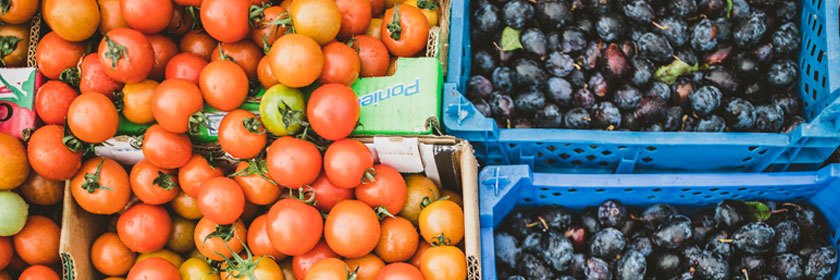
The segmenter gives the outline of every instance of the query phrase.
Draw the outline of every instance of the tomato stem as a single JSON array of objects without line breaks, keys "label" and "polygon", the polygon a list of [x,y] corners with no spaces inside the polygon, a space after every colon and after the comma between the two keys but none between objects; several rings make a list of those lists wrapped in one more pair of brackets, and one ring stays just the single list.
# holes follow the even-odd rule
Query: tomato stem
[{"label": "tomato stem", "polygon": [[418,8],[430,11],[435,11],[439,8],[439,4],[437,1],[431,0],[417,0],[417,4]]},{"label": "tomato stem", "polygon": [[267,164],[267,160],[260,158],[252,158],[247,161],[248,165],[245,169],[241,170],[230,175],[227,177],[246,176],[251,176],[249,175],[257,174],[267,181],[275,185],[280,185],[266,175],[268,173]]},{"label": "tomato stem", "polygon": [[200,13],[200,7],[196,6],[187,6],[186,8],[185,6],[185,11],[186,15],[193,19],[193,23],[190,29],[192,30],[201,29],[202,25],[201,26]]},{"label": "tomato stem", "polygon": [[383,220],[387,217],[393,218],[397,218],[395,216],[388,211],[387,207],[383,206],[378,206],[373,209],[377,215],[377,216],[379,220]]},{"label": "tomato stem", "polygon": [[0,15],[4,15],[7,13],[11,6],[11,0],[0,0]]},{"label": "tomato stem", "polygon": [[257,279],[254,272],[258,265],[258,263],[266,256],[261,256],[255,260],[253,258],[253,254],[247,246],[247,244],[237,237],[238,241],[242,244],[244,250],[246,251],[247,257],[243,259],[238,253],[233,251],[227,243],[223,243],[226,248],[231,252],[232,258],[229,258],[218,252],[214,252],[219,256],[222,257],[227,265],[227,267],[223,270],[229,273],[229,277],[237,278],[243,278],[247,276],[250,279]]},{"label": "tomato stem", "polygon": [[206,236],[203,240],[203,243],[210,239],[215,238],[219,238],[226,242],[231,240],[235,235],[235,229],[236,221],[234,224],[226,225],[216,225],[214,231]]},{"label": "tomato stem", "polygon": [[423,209],[434,202],[442,200],[447,200],[451,197],[448,196],[438,197],[438,195],[435,191],[430,188],[428,188],[431,193],[432,193],[433,197],[431,198],[427,196],[422,199],[420,207],[422,211],[422,209]]},{"label": "tomato stem", "polygon": [[265,129],[261,130],[259,129],[263,126],[260,120],[255,117],[251,118],[247,118],[243,120],[243,125],[249,132],[258,134],[259,135],[265,135]]},{"label": "tomato stem", "polygon": [[103,157],[97,167],[95,174],[85,174],[84,178],[85,180],[81,186],[81,188],[85,190],[89,193],[94,193],[98,189],[110,190],[113,191],[114,189],[104,186],[99,183],[101,173],[101,169],[105,159]]},{"label": "tomato stem", "polygon": [[138,136],[134,136],[130,137],[129,145],[133,148],[138,149],[142,149],[142,145],[144,140],[144,136],[146,135],[136,135]]},{"label": "tomato stem", "polygon": [[346,45],[350,47],[358,54],[360,53],[360,47],[358,44],[356,38],[355,40],[355,35],[352,35],[351,38],[347,39],[345,43]]},{"label": "tomato stem", "polygon": [[222,47],[221,42],[218,43],[218,47],[220,55],[220,60],[228,60],[232,62],[236,63],[235,59],[225,54]]},{"label": "tomato stem", "polygon": [[347,276],[346,275],[347,280],[356,280],[358,276],[358,274],[357,274],[360,267],[361,266],[357,266],[352,273],[349,270],[345,265],[345,268]]},{"label": "tomato stem", "polygon": [[298,193],[296,196],[292,193],[293,191],[294,190],[290,189],[290,195],[291,197],[300,201],[306,204],[312,205],[313,206],[317,205],[317,200],[315,200],[315,193],[310,186],[303,186],[305,187],[301,187],[298,189]]},{"label": "tomato stem", "polygon": [[113,103],[116,108],[118,113],[123,111],[125,105],[123,99],[124,95],[122,91],[120,90],[115,90],[111,93],[113,93]]},{"label": "tomato stem", "polygon": [[447,246],[451,246],[451,239],[446,237],[445,237],[444,233],[441,233],[441,234],[433,238],[432,242],[429,244],[433,247],[442,246],[440,245]]},{"label": "tomato stem", "polygon": [[[376,170],[372,167],[368,169],[365,172],[361,181],[361,184],[368,184],[372,183],[376,181],[374,176],[376,176],[377,175]],[[367,182],[366,180],[367,178]]]},{"label": "tomato stem", "polygon": [[111,58],[111,63],[112,69],[116,69],[117,64],[120,59],[124,57],[126,60],[126,62],[130,62],[126,47],[118,44],[114,41],[106,34],[104,38],[106,42],[108,50],[104,54],[105,58]]},{"label": "tomato stem", "polygon": [[2,36],[0,39],[0,63],[5,66],[6,65],[5,58],[7,56],[14,52],[17,46],[18,42],[22,41],[24,39],[18,37],[10,36]]},{"label": "tomato stem", "polygon": [[399,7],[396,3],[394,6],[393,18],[392,22],[387,24],[387,31],[391,32],[390,37],[395,40],[400,40],[401,36],[402,28],[400,24]]},{"label": "tomato stem", "polygon": [[209,130],[215,130],[211,125],[209,120],[204,113],[199,111],[191,115],[189,119],[189,134],[193,135],[197,135],[200,131],[199,130],[201,126],[205,127]]},{"label": "tomato stem", "polygon": [[153,181],[153,185],[157,185],[167,191],[169,191],[178,186],[178,183],[172,178],[176,178],[174,173],[166,173],[159,171],[157,171],[158,175]]},{"label": "tomato stem", "polygon": [[81,78],[81,73],[80,69],[74,66],[75,67],[69,67],[61,72],[59,76],[59,80],[69,85],[74,88],[78,88]]},{"label": "tomato stem", "polygon": [[271,6],[271,3],[265,2],[260,5],[251,5],[249,9],[249,24],[252,28],[257,29],[261,29],[262,25],[261,23],[265,16],[264,10]]}]

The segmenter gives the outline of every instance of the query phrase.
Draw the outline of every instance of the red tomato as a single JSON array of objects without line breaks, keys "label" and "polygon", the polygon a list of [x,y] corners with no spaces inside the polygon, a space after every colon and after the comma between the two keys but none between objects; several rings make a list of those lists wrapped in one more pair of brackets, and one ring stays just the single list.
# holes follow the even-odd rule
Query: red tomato
[{"label": "red tomato", "polygon": [[75,152],[66,147],[62,142],[64,135],[64,127],[55,125],[46,125],[36,130],[31,136],[27,146],[27,157],[32,168],[38,175],[51,180],[63,181],[73,177],[81,166],[82,153],[79,151]]},{"label": "red tomato", "polygon": [[104,34],[113,29],[121,27],[128,27],[128,26],[120,10],[120,0],[98,0],[100,15],[99,32]]},{"label": "red tomato", "polygon": [[272,256],[276,262],[282,260],[287,257],[275,249],[272,245],[267,232],[266,229],[267,214],[263,214],[254,219],[248,229],[247,236],[247,243],[254,256]]},{"label": "red tomato", "polygon": [[178,179],[177,174],[173,170],[163,169],[155,166],[148,161],[144,159],[133,166],[130,173],[130,179],[132,191],[139,199],[145,203],[153,205],[158,205],[166,203],[170,201],[176,197],[180,190],[178,186]]},{"label": "red tomato", "polygon": [[201,6],[202,0],[173,0],[175,3],[181,6],[197,6],[195,7]]},{"label": "red tomato", "polygon": [[51,124],[62,125],[65,121],[71,103],[79,94],[73,88],[61,81],[51,80],[42,85],[39,89],[35,97],[35,110],[40,118],[47,124]]},{"label": "red tomato", "polygon": [[36,265],[28,268],[22,272],[18,280],[58,280],[60,279],[57,273],[50,268],[46,266],[42,265]]},{"label": "red tomato", "polygon": [[190,119],[192,115],[203,109],[203,99],[202,94],[197,85],[186,80],[174,79],[168,79],[158,85],[152,98],[152,111],[155,118],[160,126],[171,132],[178,133],[185,133],[190,130]]},{"label": "red tomato", "polygon": [[379,164],[374,166],[374,181],[359,185],[355,190],[356,198],[361,201],[376,209],[378,214],[382,211],[386,211],[391,215],[397,215],[402,209],[406,200],[407,191],[405,181],[400,173],[395,169],[386,165]]},{"label": "red tomato", "polygon": [[304,279],[307,273],[314,264],[321,260],[328,258],[338,258],[339,256],[329,248],[325,240],[321,239],[314,248],[303,254],[302,255],[294,256],[292,260],[292,269],[296,279]]},{"label": "red tomato", "polygon": [[347,137],[357,125],[360,113],[360,107],[356,95],[350,87],[339,84],[327,84],[320,87],[313,92],[310,97],[307,106],[307,116],[313,130],[319,135],[328,140],[338,140]]},{"label": "red tomato", "polygon": [[117,81],[125,83],[135,83],[146,79],[151,71],[154,63],[154,51],[147,37],[137,31],[126,28],[118,28],[108,32],[102,40],[99,46],[98,52],[100,57],[100,62],[106,75]]},{"label": "red tomato", "polygon": [[136,255],[121,242],[117,234],[112,232],[106,232],[96,239],[91,246],[90,250],[91,258],[91,263],[97,271],[108,276],[126,275],[135,261]]},{"label": "red tomato", "polygon": [[247,162],[240,162],[234,174],[234,178],[240,185],[245,195],[246,200],[251,203],[257,205],[268,205],[276,201],[279,196],[282,188],[276,185],[267,179],[271,179],[267,169],[265,160],[259,159],[255,159]]},{"label": "red tomato", "polygon": [[381,269],[378,275],[377,274],[376,280],[424,280],[423,274],[421,272],[418,268],[410,264],[406,263],[399,262],[387,265]]},{"label": "red tomato", "polygon": [[207,104],[220,111],[231,111],[237,108],[244,102],[247,97],[248,91],[248,77],[243,69],[235,63],[225,60],[213,61],[204,67],[199,77],[199,86],[204,99]]},{"label": "red tomato", "polygon": [[68,41],[62,38],[54,32],[50,32],[45,35],[38,44],[36,55],[37,66],[43,75],[50,79],[58,79],[61,72],[68,68],[75,67],[81,58],[85,53],[85,44],[81,42],[74,42]]},{"label": "red tomato", "polygon": [[60,229],[58,225],[50,219],[43,216],[30,216],[27,220],[26,224],[23,229],[14,236],[13,240],[16,254],[20,257],[27,263],[31,265],[52,265],[59,262],[59,249]]},{"label": "red tomato", "polygon": [[336,186],[330,182],[324,173],[323,172],[311,186],[314,193],[315,199],[317,201],[316,208],[326,213],[329,213],[334,205],[341,201],[355,198],[353,189],[341,188]]},{"label": "red tomato", "polygon": [[125,280],[144,280],[148,279],[165,280],[180,280],[181,278],[178,269],[170,262],[162,258],[157,257],[153,257],[141,261],[134,265],[129,272]]},{"label": "red tomato", "polygon": [[173,6],[173,13],[169,24],[165,30],[161,33],[169,35],[176,38],[181,37],[189,31],[190,31],[194,23],[194,18],[186,14],[186,9],[182,6]]},{"label": "red tomato", "polygon": [[307,276],[303,279],[308,280],[330,279],[339,280],[355,279],[356,277],[349,269],[345,262],[337,258],[326,258],[314,264],[307,273]]},{"label": "red tomato", "polygon": [[383,42],[378,39],[367,35],[355,36],[355,48],[357,49],[361,67],[360,72],[361,77],[368,77],[385,76],[387,72],[390,63],[388,50]]},{"label": "red tomato", "polygon": [[[257,79],[257,70],[259,61],[264,55],[264,51],[252,42],[246,39],[232,43],[222,43],[213,50],[210,61],[222,60],[226,60],[230,59],[242,68],[249,79],[253,80]],[[225,57],[221,56],[223,50]],[[219,47],[221,47],[221,52]]]},{"label": "red tomato", "polygon": [[68,110],[67,119],[67,124],[74,135],[82,141],[89,143],[100,143],[109,139],[115,135],[119,126],[119,114],[116,108],[110,99],[104,95],[97,93],[84,93],[73,100]]},{"label": "red tomato", "polygon": [[81,79],[79,85],[80,92],[84,93],[89,92],[94,92],[104,94],[110,98],[113,97],[113,92],[122,88],[124,84],[113,79],[106,74],[100,61],[98,53],[91,53],[82,60],[81,69]]},{"label": "red tomato", "polygon": [[117,225],[117,233],[123,244],[134,252],[143,253],[152,252],[163,248],[167,243],[171,234],[172,228],[172,221],[168,213],[163,207],[144,204],[137,204],[128,209],[118,218]]},{"label": "red tomato", "polygon": [[373,8],[371,4],[370,0],[337,0],[336,3],[341,13],[341,27],[337,38],[343,39],[347,39],[354,35],[363,34],[366,30],[372,17]]},{"label": "red tomato", "polygon": [[315,181],[320,173],[322,164],[322,158],[319,150],[312,143],[296,138],[288,136],[284,136],[274,141],[267,151],[267,161],[269,172],[271,175],[280,186],[295,189],[308,185]]},{"label": "red tomato", "polygon": [[222,177],[224,175],[221,169],[211,165],[207,161],[203,156],[196,154],[191,156],[191,158],[186,164],[179,169],[179,178],[181,185],[181,187],[186,194],[192,197],[197,197],[201,189],[201,185],[207,180],[216,177]]},{"label": "red tomato", "polygon": [[263,86],[267,89],[279,83],[277,79],[274,75],[271,69],[269,61],[269,56],[264,56],[260,60],[258,64],[257,73],[258,79]]},{"label": "red tomato", "polygon": [[257,116],[252,113],[241,109],[237,109],[224,116],[218,128],[218,137],[219,143],[224,150],[235,158],[239,158],[246,159],[255,157],[262,151],[266,144],[267,139],[265,127],[262,124]]},{"label": "red tomato", "polygon": [[360,68],[360,64],[359,57],[355,50],[340,42],[333,42],[324,46],[322,50],[324,57],[324,68],[320,76],[319,81],[321,84],[336,83],[349,86],[353,84],[359,76]]},{"label": "red tomato", "polygon": [[[228,258],[232,257],[232,252],[238,253],[243,250],[243,243],[247,235],[247,231],[242,221],[236,221],[234,225],[219,225],[206,218],[202,218],[196,226],[194,234],[194,239],[196,247],[203,256],[216,261],[221,261],[225,259],[218,255],[218,253]],[[208,238],[209,235],[215,233],[213,237]]]},{"label": "red tomato", "polygon": [[149,75],[149,79],[162,80],[165,75],[165,69],[168,63],[178,52],[178,46],[168,37],[158,34],[147,35],[147,37],[152,47],[154,54],[154,63],[151,71]]},{"label": "red tomato", "polygon": [[[277,6],[271,6],[262,11],[262,19],[257,24],[258,28],[252,29],[250,35],[253,42],[258,46],[265,46],[263,45],[271,46],[276,39],[282,36],[290,29],[291,21],[287,12],[283,7]],[[283,20],[288,21],[288,24],[282,24]]]},{"label": "red tomato", "polygon": [[385,2],[384,0],[370,0],[371,12],[372,17],[376,18],[381,16],[384,10]]},{"label": "red tomato", "polygon": [[[72,195],[80,207],[93,214],[104,214],[108,215],[116,213],[124,208],[130,197],[131,193],[131,189],[129,177],[125,170],[120,164],[113,160],[106,158],[92,158],[84,163],[82,167],[70,182],[71,191]],[[89,175],[93,175],[93,180],[88,179]]]},{"label": "red tomato", "polygon": [[249,31],[249,9],[251,4],[249,0],[203,0],[200,9],[200,15],[201,21],[207,33],[220,42],[230,43],[241,40],[246,37]]},{"label": "red tomato", "polygon": [[323,220],[320,213],[317,209],[299,200],[292,198],[287,198],[279,201],[273,205],[268,213],[268,220],[266,224],[266,229],[272,244],[279,252],[289,256],[296,256],[307,252],[316,246],[323,232]]},{"label": "red tomato", "polygon": [[157,124],[147,128],[143,141],[142,150],[145,157],[149,162],[158,167],[168,169],[178,168],[185,165],[189,161],[192,156],[192,149],[191,142],[187,136],[183,134],[178,134],[167,131]]},{"label": "red tomato", "polygon": [[13,244],[11,238],[11,237],[0,236],[0,270],[4,269],[8,266],[12,259],[14,252]]},{"label": "red tomato", "polygon": [[197,197],[197,201],[200,212],[206,218],[218,224],[232,224],[243,214],[245,199],[241,187],[234,180],[224,177],[217,177],[205,181],[201,186],[201,190]]},{"label": "red tomato", "polygon": [[379,220],[375,212],[366,204],[357,200],[344,200],[335,205],[330,212],[324,225],[324,237],[331,249],[341,256],[347,258],[358,258],[366,255],[372,251],[376,246],[379,240],[380,232],[380,225]]},{"label": "red tomato", "polygon": [[369,149],[362,143],[356,140],[350,139],[343,139],[333,143],[328,147],[324,157],[324,170],[327,176],[332,183],[339,187],[346,188],[355,188],[360,184],[368,182],[370,180],[365,178],[369,171],[373,165],[373,156]]},{"label": "red tomato", "polygon": [[213,49],[217,46],[218,42],[209,35],[203,30],[193,30],[184,35],[181,40],[179,46],[181,51],[194,54],[200,57],[206,61],[210,60]]},{"label": "red tomato", "polygon": [[173,12],[173,3],[169,0],[121,0],[120,3],[121,12],[127,24],[132,28],[146,34],[153,34],[164,30],[169,24],[171,20]]},{"label": "red tomato", "polygon": [[171,58],[166,66],[165,71],[165,79],[182,79],[190,81],[197,85],[199,82],[199,76],[203,68],[207,65],[207,61],[196,55],[189,53],[180,53]]},{"label": "red tomato", "polygon": [[[425,48],[430,30],[430,26],[426,17],[420,9],[406,4],[401,4],[393,8],[387,10],[385,14],[381,25],[382,39],[391,54],[401,57],[409,57],[414,55]],[[395,22],[399,27],[398,29],[394,24]],[[395,14],[395,9],[398,10]]]}]

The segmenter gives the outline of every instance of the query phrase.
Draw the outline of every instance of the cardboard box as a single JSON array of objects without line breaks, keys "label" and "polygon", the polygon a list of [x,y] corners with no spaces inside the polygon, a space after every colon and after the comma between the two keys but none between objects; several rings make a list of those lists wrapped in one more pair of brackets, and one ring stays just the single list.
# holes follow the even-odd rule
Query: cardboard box
[{"label": "cardboard box", "polygon": [[[377,159],[383,163],[390,164],[402,172],[421,173],[435,181],[442,188],[449,189],[461,194],[464,201],[465,227],[465,252],[467,259],[469,280],[481,280],[479,216],[478,210],[477,165],[472,149],[468,142],[447,136],[439,137],[429,136],[411,137],[387,136],[385,137],[362,137],[356,138],[365,143],[374,152]],[[92,266],[89,259],[91,245],[98,236],[105,232],[108,224],[108,216],[90,214],[79,207],[71,195],[68,182],[65,187],[65,191],[60,246],[60,253],[63,271],[63,280],[74,280],[101,279],[101,277]]]},{"label": "cardboard box", "polygon": [[38,123],[38,119],[34,108],[35,94],[42,83],[44,79],[36,67],[36,62],[35,55],[40,36],[41,15],[36,13],[30,21],[30,31],[27,49],[27,67],[18,67],[12,68],[4,67],[0,68],[0,132],[8,133],[17,138],[21,138],[24,130],[34,128]]}]

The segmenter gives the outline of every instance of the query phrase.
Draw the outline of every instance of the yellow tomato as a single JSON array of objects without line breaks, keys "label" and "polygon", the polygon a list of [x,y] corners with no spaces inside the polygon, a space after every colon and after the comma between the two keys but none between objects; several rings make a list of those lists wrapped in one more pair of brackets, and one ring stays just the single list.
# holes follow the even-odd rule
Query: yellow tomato
[{"label": "yellow tomato", "polygon": [[376,38],[381,40],[381,32],[382,18],[372,18],[370,22],[367,30],[365,34]]},{"label": "yellow tomato", "polygon": [[140,124],[146,124],[151,123],[155,120],[152,111],[152,96],[159,83],[153,80],[145,80],[140,82],[127,84],[122,88],[124,109],[123,107],[122,112],[126,119],[133,123]]},{"label": "yellow tomato", "polygon": [[438,0],[406,0],[403,4],[416,7],[421,10],[428,21],[430,26],[437,26],[439,18],[440,12],[440,6]]},{"label": "yellow tomato", "polygon": [[200,219],[202,216],[198,208],[197,201],[195,198],[189,196],[182,191],[169,203],[175,213],[182,217],[186,219],[193,220]]},{"label": "yellow tomato", "polygon": [[421,211],[421,206],[423,199],[427,197],[431,200],[441,196],[439,190],[436,184],[430,179],[421,175],[412,174],[405,177],[405,179],[407,190],[407,198],[403,208],[399,215],[411,221],[414,225],[418,225],[418,221]]},{"label": "yellow tomato", "polygon": [[183,258],[179,255],[169,250],[165,249],[161,249],[150,253],[144,253],[137,257],[135,261],[135,264],[143,260],[150,258],[156,257],[164,259],[170,262],[176,267],[180,267],[183,262]]},{"label": "yellow tomato", "polygon": [[308,36],[322,46],[333,40],[339,32],[341,23],[341,14],[334,0],[296,0],[291,3],[290,12],[296,33]]},{"label": "yellow tomato", "polygon": [[219,280],[220,278],[218,273],[213,273],[212,274],[213,270],[206,262],[203,257],[199,258],[195,257],[191,257],[182,264],[179,268],[180,276],[182,280]]}]

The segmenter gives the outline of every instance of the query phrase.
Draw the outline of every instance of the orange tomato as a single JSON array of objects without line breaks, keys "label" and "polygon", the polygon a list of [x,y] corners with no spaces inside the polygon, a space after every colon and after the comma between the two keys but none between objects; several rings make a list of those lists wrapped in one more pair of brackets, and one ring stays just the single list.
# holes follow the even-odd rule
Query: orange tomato
[{"label": "orange tomato", "polygon": [[[258,64],[260,60],[264,55],[263,50],[248,39],[232,43],[222,43],[214,49],[211,55],[211,62],[213,61],[230,59],[242,68],[247,76],[248,79],[252,80],[257,79]],[[222,57],[222,52],[224,52],[225,58]]]},{"label": "orange tomato", "polygon": [[354,35],[361,34],[365,32],[372,17],[373,8],[370,0],[337,0],[336,3],[341,14],[341,26],[338,34],[338,38],[343,39],[347,39]]},{"label": "orange tomato", "polygon": [[50,180],[43,177],[34,172],[31,172],[28,178],[20,187],[21,194],[31,203],[42,206],[48,206],[56,204],[62,200],[64,192],[64,182],[60,181]]},{"label": "orange tomato", "polygon": [[260,81],[261,85],[267,89],[279,83],[277,79],[274,75],[271,69],[269,61],[269,56],[263,56],[260,60],[258,64],[257,71],[258,80]]},{"label": "orange tomato", "polygon": [[218,177],[207,180],[201,186],[202,189],[197,197],[197,201],[200,212],[206,218],[218,224],[232,224],[241,216],[244,211],[245,198],[241,188],[234,180],[224,177]]},{"label": "orange tomato", "polygon": [[177,45],[168,37],[158,34],[154,34],[150,35],[146,35],[152,47],[154,54],[154,63],[151,71],[149,74],[149,79],[159,80],[163,79],[165,75],[165,69],[168,63],[179,51]]},{"label": "orange tomato", "polygon": [[128,280],[143,280],[147,279],[166,280],[180,280],[180,275],[177,268],[170,262],[164,259],[155,257],[156,258],[150,258],[139,262],[131,268],[126,278]]},{"label": "orange tomato", "polygon": [[132,123],[141,124],[146,124],[154,122],[154,116],[152,112],[152,97],[159,83],[153,80],[145,80],[141,82],[126,84],[122,89],[124,106],[122,112],[123,116]]},{"label": "orange tomato", "polygon": [[[332,42],[323,47],[322,51],[324,56],[324,66],[319,79],[320,84],[336,83],[348,86],[352,85],[359,76],[360,70],[360,60],[356,51],[343,43],[339,42]],[[368,0],[360,0],[365,2]]]},{"label": "orange tomato", "polygon": [[60,229],[58,225],[48,218],[41,216],[29,216],[23,229],[13,237],[15,252],[27,263],[31,265],[52,265],[58,263],[59,259],[58,251],[59,247]]},{"label": "orange tomato", "polygon": [[67,123],[71,131],[76,137],[85,142],[90,143],[100,143],[111,138],[116,134],[119,124],[119,114],[113,103],[104,95],[96,93],[84,93],[73,100],[69,108],[67,118]]},{"label": "orange tomato", "polygon": [[247,97],[248,91],[248,77],[243,69],[235,63],[225,60],[217,60],[206,65],[201,72],[199,79],[199,86],[205,102],[214,108],[220,111],[231,111],[237,108],[244,102]]},{"label": "orange tomato", "polygon": [[380,234],[380,228],[379,221],[376,214],[369,206],[362,202],[355,200],[344,200],[335,205],[330,212],[326,220],[324,227],[324,237],[331,249],[341,256],[348,258],[359,258],[371,252],[376,247]]},{"label": "orange tomato", "polygon": [[389,66],[389,55],[386,46],[379,39],[366,35],[355,36],[355,43],[354,47],[358,50],[358,55],[360,63],[360,77],[370,77],[385,76]]},{"label": "orange tomato", "polygon": [[202,94],[197,85],[186,80],[174,79],[168,79],[158,85],[152,98],[152,111],[155,119],[162,128],[174,133],[185,133],[190,130],[190,117],[197,112],[202,110],[204,101]]},{"label": "orange tomato", "polygon": [[422,201],[427,197],[430,199],[441,196],[438,188],[434,181],[424,176],[416,174],[406,175],[405,177],[407,196],[402,211],[399,212],[399,216],[406,218],[417,226],[421,208]]},{"label": "orange tomato", "polygon": [[393,263],[388,265],[381,269],[375,280],[390,280],[388,279],[397,280],[424,280],[424,276],[418,268],[412,265],[405,263]]},{"label": "orange tomato", "polygon": [[[88,160],[70,182],[71,192],[72,195],[80,207],[91,213],[108,215],[116,213],[121,210],[127,203],[131,194],[131,190],[129,176],[120,164],[113,160],[106,158],[97,157]],[[93,180],[86,178],[89,175],[94,176]]]},{"label": "orange tomato", "polygon": [[256,156],[263,151],[267,140],[266,131],[264,127],[257,116],[252,113],[241,109],[237,109],[224,116],[218,128],[219,144],[229,154],[236,158],[248,159]]},{"label": "orange tomato", "polygon": [[11,261],[14,254],[14,249],[12,241],[10,237],[0,236],[0,272],[7,267]]},{"label": "orange tomato", "polygon": [[408,262],[412,265],[416,267],[420,267],[420,261],[423,254],[427,249],[432,247],[428,243],[421,239],[421,240],[418,241],[418,246],[416,251],[412,257]]},{"label": "orange tomato", "polygon": [[311,268],[306,275],[305,280],[316,280],[320,279],[343,280],[349,279],[351,273],[346,263],[336,258],[326,258],[315,263]]},{"label": "orange tomato", "polygon": [[258,46],[265,46],[263,45],[271,46],[276,39],[284,35],[290,28],[291,21],[289,24],[283,24],[283,21],[289,21],[287,10],[280,6],[271,6],[262,11],[263,18],[257,23],[257,28],[251,30],[250,35],[252,41]]},{"label": "orange tomato", "polygon": [[142,147],[143,154],[148,161],[154,165],[162,168],[169,169],[178,168],[185,165],[189,161],[192,156],[192,147],[191,142],[187,136],[183,134],[173,133],[163,129],[160,125],[156,124],[148,128],[144,136]]},{"label": "orange tomato", "polygon": [[421,212],[419,218],[419,224],[420,232],[423,237],[428,243],[433,244],[437,237],[441,235],[449,240],[453,244],[458,244],[462,239],[464,235],[464,219],[463,210],[455,203],[449,200],[438,200],[426,206]]},{"label": "orange tomato", "polygon": [[128,25],[132,28],[145,34],[153,34],[164,30],[169,24],[171,20],[173,12],[173,3],[169,0],[121,0],[120,5],[121,11]]},{"label": "orange tomato", "polygon": [[118,276],[126,274],[134,264],[135,260],[136,254],[127,248],[120,240],[117,234],[112,232],[107,232],[96,239],[90,249],[91,264],[101,273],[110,276]]},{"label": "orange tomato", "polygon": [[[197,248],[202,255],[213,260],[220,261],[224,260],[217,253],[229,258],[232,256],[231,251],[238,253],[243,250],[243,240],[246,240],[247,232],[242,222],[238,221],[231,225],[219,225],[206,218],[202,218],[196,226],[194,239]],[[217,236],[209,238],[207,236],[215,231],[221,232],[224,238]]]},{"label": "orange tomato", "polygon": [[130,176],[131,187],[133,192],[139,199],[145,203],[153,205],[158,205],[166,203],[175,198],[180,190],[178,186],[178,180],[177,175],[174,171],[156,167],[148,161],[144,159],[139,162],[131,169]]},{"label": "orange tomato", "polygon": [[289,10],[291,15],[296,33],[310,37],[320,45],[324,45],[335,39],[339,32],[341,27],[342,15],[335,1],[331,0],[296,0],[292,2]]},{"label": "orange tomato", "polygon": [[58,79],[61,72],[68,68],[77,66],[81,58],[85,53],[85,43],[67,41],[53,31],[43,36],[37,47],[36,54],[36,59],[37,65],[41,73],[48,78],[53,80]]},{"label": "orange tomato", "polygon": [[[430,29],[429,23],[422,11],[418,8],[405,4],[401,4],[393,8],[386,10],[381,27],[381,37],[386,46],[393,55],[401,57],[409,57],[414,55],[423,49],[426,45]],[[387,26],[395,23],[401,28],[397,29]]]},{"label": "orange tomato", "polygon": [[179,169],[179,177],[182,190],[188,195],[192,197],[197,197],[200,191],[202,182],[215,177],[220,177],[224,175],[221,169],[211,164],[202,156],[198,154],[192,155],[187,163]]},{"label": "orange tomato", "polygon": [[[69,179],[74,176],[81,166],[82,155],[81,151],[72,151],[61,142],[64,135],[64,127],[53,125],[46,125],[36,130],[29,139],[27,150],[27,157],[32,168],[35,172],[47,179],[61,181]],[[14,170],[12,169],[2,168],[5,170]]]},{"label": "orange tomato", "polygon": [[128,25],[120,10],[120,0],[100,0],[98,1],[101,17],[100,15],[99,32],[104,34],[114,29],[124,27],[128,27]]},{"label": "orange tomato", "polygon": [[141,203],[130,207],[119,216],[117,223],[117,233],[120,239],[130,250],[140,253],[148,253],[162,249],[166,245],[172,234],[172,220],[165,208]]},{"label": "orange tomato", "polygon": [[207,65],[207,61],[194,54],[185,52],[176,55],[170,59],[169,63],[166,65],[165,74],[166,79],[182,79],[190,81],[197,85],[199,84],[199,79],[202,69]]},{"label": "orange tomato", "polygon": [[466,257],[462,251],[456,247],[450,246],[438,246],[427,249],[422,255],[420,269],[423,275],[426,280],[441,280],[466,279],[467,275],[467,270]]},{"label": "orange tomato", "polygon": [[365,33],[365,35],[367,35],[375,38],[381,40],[381,28],[383,20],[380,16],[380,18],[372,18],[367,29]]},{"label": "orange tomato", "polygon": [[52,80],[47,82],[40,87],[35,97],[35,110],[40,118],[47,124],[64,125],[71,102],[80,94],[74,89],[62,81]]},{"label": "orange tomato", "polygon": [[217,40],[227,43],[236,42],[246,37],[249,31],[249,9],[251,5],[248,0],[203,0],[200,9],[200,19],[207,33]]},{"label": "orange tomato", "polygon": [[182,6],[174,6],[172,15],[171,20],[169,24],[163,32],[165,34],[175,37],[180,37],[190,31],[194,23],[194,19],[190,16],[186,14],[186,9]]},{"label": "orange tomato", "polygon": [[380,258],[373,254],[369,254],[363,257],[354,259],[346,259],[345,261],[350,271],[356,271],[357,276],[356,280],[375,280],[376,276],[385,265],[385,263]]},{"label": "orange tomato", "polygon": [[123,83],[117,81],[113,79],[106,74],[102,65],[98,53],[91,53],[82,60],[81,67],[81,78],[79,86],[79,90],[83,93],[90,92],[94,92],[104,94],[110,98],[114,96],[113,92],[123,87]]},{"label": "orange tomato", "polygon": [[202,216],[198,207],[196,199],[188,195],[182,191],[170,202],[170,206],[174,212],[185,219],[194,220],[201,218]]},{"label": "orange tomato", "polygon": [[[317,42],[306,36],[298,34],[289,34],[276,40],[269,53],[269,62],[271,69],[280,84],[297,88],[307,86],[319,78],[324,66],[324,57],[321,49]],[[305,0],[295,2],[300,2]]]},{"label": "orange tomato", "polygon": [[286,256],[278,251],[273,247],[266,230],[265,224],[267,220],[267,214],[263,214],[254,219],[248,229],[247,236],[247,243],[254,256],[270,256],[277,261],[283,260]]},{"label": "orange tomato", "polygon": [[186,33],[181,39],[179,47],[182,52],[191,53],[200,57],[206,61],[210,61],[213,49],[217,46],[218,42],[206,32],[203,30],[193,30]]},{"label": "orange tomato", "polygon": [[97,30],[100,20],[100,15],[99,8],[95,0],[43,0],[41,12],[46,23],[56,34],[66,40],[75,42],[84,41],[93,35]]},{"label": "orange tomato", "polygon": [[[244,162],[240,162],[234,174],[240,173],[233,178],[239,183],[243,190],[246,200],[251,203],[257,205],[268,205],[276,201],[280,194],[282,188],[267,180],[271,178],[266,166],[265,162],[252,165],[251,164],[262,160],[258,159],[254,161]],[[267,178],[262,178],[261,172]]]},{"label": "orange tomato", "polygon": [[[30,28],[28,24],[12,25],[14,24],[6,24],[4,25],[0,25],[0,37],[6,37],[6,39],[3,53],[0,53],[0,64],[7,67],[22,67],[26,66],[27,58],[27,53],[29,45],[29,38]],[[7,53],[6,51],[11,51]]]},{"label": "orange tomato", "polygon": [[28,177],[30,170],[30,166],[27,158],[26,151],[22,143],[17,138],[5,133],[0,133],[0,152],[4,157],[3,161],[0,164],[0,190],[8,190],[19,187]]},{"label": "orange tomato", "polygon": [[400,217],[394,218],[386,218],[380,223],[381,233],[379,241],[375,249],[376,254],[384,261],[389,263],[406,261],[410,259],[417,250],[419,237],[416,229],[407,219]]},{"label": "orange tomato", "polygon": [[39,6],[38,1],[18,0],[13,1],[8,1],[8,10],[3,13],[0,17],[0,21],[10,24],[21,24],[26,22],[30,20],[38,10]]},{"label": "orange tomato", "polygon": [[106,75],[117,81],[124,83],[132,83],[141,81],[146,79],[153,68],[154,64],[154,56],[155,52],[148,38],[140,32],[127,28],[118,28],[110,31],[105,35],[99,45],[98,51],[102,68]]},{"label": "orange tomato", "polygon": [[28,268],[22,272],[18,280],[58,280],[60,279],[58,275],[55,271],[48,267],[43,265],[36,265]]}]

